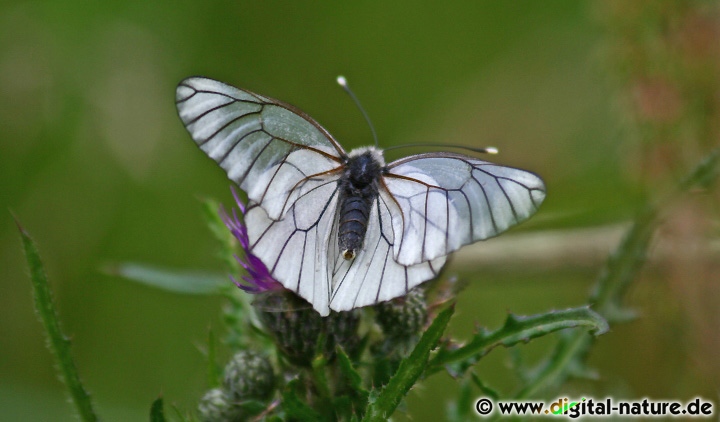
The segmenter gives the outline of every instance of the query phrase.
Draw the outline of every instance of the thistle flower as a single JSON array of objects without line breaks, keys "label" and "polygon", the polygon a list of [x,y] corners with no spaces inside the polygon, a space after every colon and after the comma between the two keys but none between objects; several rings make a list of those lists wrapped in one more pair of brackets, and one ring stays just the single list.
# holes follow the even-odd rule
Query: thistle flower
[{"label": "thistle flower", "polygon": [[[332,312],[326,317],[322,317],[305,301],[287,289],[286,291],[280,294],[273,295],[271,300],[264,300],[273,306],[260,307],[259,316],[264,325],[272,335],[278,348],[291,363],[300,366],[309,366],[318,352],[323,354],[329,362],[335,358],[335,345],[341,345],[347,353],[351,354],[355,352],[360,344],[360,339],[357,332],[360,322],[360,313],[356,310],[344,312]],[[325,340],[322,349],[317,350],[318,340],[323,335]]]},{"label": "thistle flower", "polygon": [[[234,255],[237,261],[247,273],[242,279],[243,283],[237,281],[234,277],[230,276],[231,279],[236,286],[244,291],[252,294],[256,294],[269,291],[275,291],[285,289],[282,285],[273,278],[265,264],[256,256],[250,252],[247,228],[241,221],[235,208],[232,208],[232,217],[221,207],[219,212],[222,220],[240,244],[244,252],[244,259]],[[246,209],[244,204],[240,199],[234,188],[230,188],[241,215],[244,215]]]},{"label": "thistle flower", "polygon": [[327,317],[322,317],[313,309],[311,305],[291,291],[285,288],[273,278],[265,264],[249,250],[249,241],[246,227],[242,221],[246,208],[234,189],[232,190],[238,209],[232,208],[232,217],[221,207],[220,216],[227,227],[238,241],[244,252],[244,258],[234,256],[247,273],[240,283],[231,277],[236,286],[246,292],[258,295],[252,304],[265,327],[272,335],[279,350],[295,365],[308,366],[317,353],[317,340],[322,335],[326,336],[323,349],[319,351],[330,361],[334,358],[336,345],[341,345],[348,353],[352,353],[361,342],[357,332],[360,320],[360,313],[355,311],[343,312],[333,312]]}]

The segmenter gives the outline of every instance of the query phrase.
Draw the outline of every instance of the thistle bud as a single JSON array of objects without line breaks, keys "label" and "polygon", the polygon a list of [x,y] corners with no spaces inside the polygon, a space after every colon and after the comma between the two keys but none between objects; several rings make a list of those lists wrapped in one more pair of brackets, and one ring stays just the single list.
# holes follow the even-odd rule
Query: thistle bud
[{"label": "thistle bud", "polygon": [[376,320],[387,337],[399,339],[408,339],[413,337],[421,331],[427,322],[427,306],[423,289],[421,288],[415,288],[409,292],[406,296],[398,298],[378,304],[375,308],[377,312]]},{"label": "thistle bud", "polygon": [[320,351],[328,361],[334,358],[336,345],[342,346],[348,353],[352,353],[361,342],[357,333],[360,320],[359,313],[355,311],[343,312],[331,312],[329,316],[323,318],[303,300],[290,291],[286,291],[266,296],[262,302],[258,301],[254,304],[264,325],[272,334],[278,347],[292,364],[303,366],[309,366],[317,353],[318,340],[323,334],[325,338],[324,347]]},{"label": "thistle bud", "polygon": [[241,409],[234,404],[232,400],[223,389],[216,388],[207,391],[200,401],[198,408],[198,412],[202,421],[207,422],[224,422],[241,420],[242,414]]},{"label": "thistle bud", "polygon": [[273,369],[267,357],[257,352],[251,351],[240,351],[234,355],[224,370],[223,386],[229,397],[234,401],[238,401],[250,399],[267,399],[272,395],[275,384],[275,378]]}]

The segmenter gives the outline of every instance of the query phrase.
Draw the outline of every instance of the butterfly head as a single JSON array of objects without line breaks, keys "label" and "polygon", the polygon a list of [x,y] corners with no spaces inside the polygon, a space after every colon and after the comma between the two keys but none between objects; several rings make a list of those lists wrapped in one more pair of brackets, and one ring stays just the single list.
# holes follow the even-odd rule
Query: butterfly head
[{"label": "butterfly head", "polygon": [[385,165],[382,151],[373,147],[364,147],[353,150],[349,153],[346,168],[346,173],[348,181],[357,188],[363,188],[369,185],[379,177]]}]

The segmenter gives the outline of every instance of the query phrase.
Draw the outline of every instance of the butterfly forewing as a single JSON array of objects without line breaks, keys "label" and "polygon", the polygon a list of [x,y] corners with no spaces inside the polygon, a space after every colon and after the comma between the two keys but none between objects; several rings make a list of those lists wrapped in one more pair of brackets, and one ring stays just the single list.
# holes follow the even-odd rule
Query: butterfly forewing
[{"label": "butterfly forewing", "polygon": [[194,140],[202,150],[225,170],[229,178],[247,192],[249,199],[261,205],[272,219],[278,219],[287,209],[288,197],[296,185],[314,174],[322,174],[336,170],[342,165],[343,149],[319,124],[292,106],[206,78],[192,77],[181,82],[177,89],[176,98],[179,115]]},{"label": "butterfly forewing", "polygon": [[401,209],[402,220],[394,221],[393,228],[395,237],[402,240],[394,244],[394,257],[400,264],[413,265],[449,254],[464,245],[495,236],[530,217],[538,209],[545,196],[545,186],[541,179],[533,173],[499,165],[459,154],[447,153],[431,153],[408,157],[389,164],[384,180],[385,185]]}]

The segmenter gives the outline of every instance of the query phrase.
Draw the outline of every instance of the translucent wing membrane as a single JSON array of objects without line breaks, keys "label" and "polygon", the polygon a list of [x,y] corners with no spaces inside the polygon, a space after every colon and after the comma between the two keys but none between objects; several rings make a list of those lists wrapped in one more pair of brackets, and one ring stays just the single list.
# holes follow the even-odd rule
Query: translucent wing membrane
[{"label": "translucent wing membrane", "polygon": [[402,218],[395,203],[386,192],[381,192],[371,210],[363,247],[354,260],[350,261],[343,259],[337,245],[337,223],[333,228],[333,232],[330,237],[330,259],[335,258],[333,266],[333,290],[330,305],[333,310],[345,310],[374,304],[404,295],[411,289],[419,284],[436,276],[444,264],[447,257],[441,256],[429,262],[424,262],[413,265],[404,265],[395,261],[393,252],[397,237],[393,230],[393,220]]},{"label": "translucent wing membrane", "polygon": [[352,260],[344,259],[339,248],[339,180],[349,183],[345,172],[348,155],[326,130],[304,113],[287,104],[209,79],[194,77],[183,81],[177,88],[176,101],[180,117],[198,146],[227,172],[228,177],[246,191],[250,200],[245,215],[250,252],[266,265],[275,279],[308,301],[324,317],[332,310],[340,311],[370,305],[404,295],[415,286],[437,275],[448,254],[467,244],[494,236],[531,216],[545,199],[545,188],[542,179],[530,172],[501,166],[458,154],[438,153],[416,155],[390,163],[376,181],[379,192],[370,209],[362,247]]},{"label": "translucent wing membrane", "polygon": [[336,170],[342,165],[345,152],[326,130],[302,112],[284,103],[205,78],[193,77],[182,81],[176,91],[176,101],[180,117],[197,145],[226,171],[229,178],[247,192],[249,199],[261,205],[272,219],[277,219],[283,215],[292,199],[290,196],[296,186],[314,175]]},{"label": "translucent wing membrane", "polygon": [[404,295],[412,288],[436,275],[445,262],[445,255],[432,261],[409,266],[397,263],[393,257],[394,235],[392,227],[396,205],[384,192],[373,205],[363,247],[352,261],[345,260],[338,249],[337,181],[331,180],[316,182],[290,206],[284,218],[277,220],[270,219],[263,208],[254,203],[249,206],[245,216],[250,242],[250,251],[264,262],[277,280],[285,286],[310,302],[321,315],[326,316],[330,310],[341,311],[369,305]]},{"label": "translucent wing membrane", "polygon": [[394,244],[393,251],[395,260],[401,265],[414,265],[444,256],[467,244],[492,237],[525,220],[535,213],[545,197],[545,187],[543,181],[535,174],[522,170],[511,168],[453,153],[433,153],[412,156],[388,164],[389,172],[383,177],[385,186],[400,209],[402,218],[394,218],[392,224],[395,239],[402,239]]},{"label": "translucent wing membrane", "polygon": [[329,299],[331,291],[331,275],[328,263],[328,244],[331,232],[336,224],[337,195],[335,181],[320,183],[298,198],[289,208],[284,218],[277,220],[271,219],[263,208],[252,202],[248,208],[245,217],[250,243],[250,251],[264,262],[275,278],[287,288],[294,291],[309,302],[321,315],[326,316],[329,312]]}]

